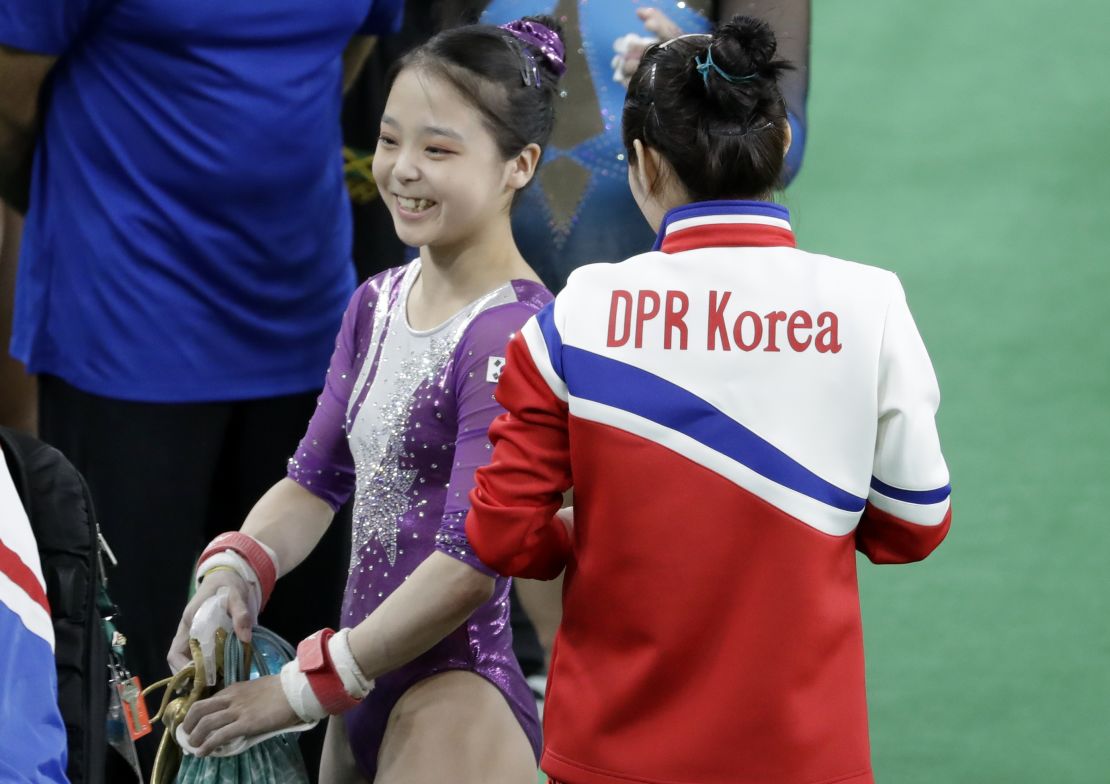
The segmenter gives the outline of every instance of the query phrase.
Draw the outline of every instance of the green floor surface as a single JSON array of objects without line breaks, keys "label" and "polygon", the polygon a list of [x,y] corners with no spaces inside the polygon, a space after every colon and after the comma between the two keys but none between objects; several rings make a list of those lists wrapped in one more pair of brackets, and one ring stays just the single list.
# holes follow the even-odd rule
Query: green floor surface
[{"label": "green floor surface", "polygon": [[899,274],[939,375],[942,392],[941,434],[953,477],[954,523],[946,543],[923,565],[879,568],[860,561],[875,769],[881,784],[1110,783],[1110,475],[1110,188],[1107,177],[1110,125],[1110,4],[1089,1],[1060,4],[988,2],[880,3],[815,2],[809,144],[803,173],[787,195],[801,247],[891,268]]}]

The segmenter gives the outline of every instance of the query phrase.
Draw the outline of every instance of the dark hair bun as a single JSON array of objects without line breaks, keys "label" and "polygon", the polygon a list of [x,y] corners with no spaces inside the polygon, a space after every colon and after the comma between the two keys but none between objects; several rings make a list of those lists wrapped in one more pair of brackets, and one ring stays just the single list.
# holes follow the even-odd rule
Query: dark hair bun
[{"label": "dark hair bun", "polygon": [[783,166],[788,117],[778,78],[793,65],[776,56],[777,42],[771,27],[761,19],[737,15],[710,36],[689,36],[647,49],[631,82],[622,117],[623,137],[628,161],[635,162],[635,140],[662,153],[693,200],[730,198],[763,198],[779,184]]},{"label": "dark hair bun", "polygon": [[746,76],[750,74],[766,75],[764,71],[771,64],[777,49],[777,40],[769,24],[758,18],[747,16],[737,16],[719,28],[713,38],[714,60],[722,70],[737,76]]},{"label": "dark hair bun", "polygon": [[[719,121],[749,124],[772,112],[771,106],[782,101],[778,80],[782,72],[792,67],[787,61],[775,58],[777,47],[776,37],[770,25],[760,18],[738,15],[717,30],[707,48],[711,50],[713,63],[728,79],[712,68],[702,76],[691,63],[690,78],[696,89],[701,88],[708,104],[710,117]],[[709,52],[703,50],[699,56],[702,61],[708,60]]]}]

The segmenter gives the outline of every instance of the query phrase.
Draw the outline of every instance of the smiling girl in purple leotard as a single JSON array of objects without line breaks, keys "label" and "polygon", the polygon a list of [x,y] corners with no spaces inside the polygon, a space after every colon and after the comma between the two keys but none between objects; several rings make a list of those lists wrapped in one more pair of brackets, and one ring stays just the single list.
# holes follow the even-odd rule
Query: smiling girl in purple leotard
[{"label": "smiling girl in purple leotard", "polygon": [[[194,609],[221,586],[231,586],[230,610],[240,636],[249,635],[251,583],[266,584],[266,552],[280,576],[301,561],[330,523],[335,509],[353,496],[353,545],[340,634],[309,638],[283,675],[235,685],[196,705],[183,723],[190,740],[204,754],[237,737],[249,737],[347,709],[331,720],[321,777],[327,781],[534,781],[540,732],[534,704],[511,650],[507,580],[496,576],[474,556],[463,529],[475,469],[489,460],[488,425],[503,410],[493,397],[508,339],[551,298],[513,243],[508,212],[517,193],[532,179],[553,124],[553,90],[562,71],[562,43],[550,19],[537,18],[499,27],[473,26],[444,32],[399,62],[392,83],[374,163],[374,175],[403,242],[420,248],[419,259],[373,277],[359,288],[348,307],[316,414],[290,463],[288,475],[260,500],[219,562],[239,567],[210,570],[202,556],[199,592],[186,610],[170,662],[179,663]],[[314,645],[325,666],[314,671],[307,651]]]}]

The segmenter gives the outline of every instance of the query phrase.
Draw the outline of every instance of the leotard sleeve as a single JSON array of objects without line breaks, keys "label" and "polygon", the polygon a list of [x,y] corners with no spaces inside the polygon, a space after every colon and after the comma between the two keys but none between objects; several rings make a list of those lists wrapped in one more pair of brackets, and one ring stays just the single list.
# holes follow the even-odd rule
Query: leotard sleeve
[{"label": "leotard sleeve", "polygon": [[360,326],[371,322],[379,291],[380,275],[360,286],[353,296],[344,315],[322,391],[317,401],[317,407],[308,425],[305,435],[288,463],[287,476],[337,510],[352,494],[355,482],[354,463],[347,440],[347,412],[350,399],[362,360],[359,346]]},{"label": "leotard sleeve", "polygon": [[505,411],[500,396],[494,397],[506,360],[506,348],[512,337],[535,311],[535,307],[519,302],[494,307],[475,318],[460,341],[455,353],[454,393],[456,402],[457,432],[455,453],[442,522],[436,538],[437,549],[468,564],[485,574],[496,575],[495,571],[480,560],[472,548],[465,529],[466,518],[470,507],[470,494],[475,482],[475,471],[489,462],[493,452],[489,432],[492,421]]}]

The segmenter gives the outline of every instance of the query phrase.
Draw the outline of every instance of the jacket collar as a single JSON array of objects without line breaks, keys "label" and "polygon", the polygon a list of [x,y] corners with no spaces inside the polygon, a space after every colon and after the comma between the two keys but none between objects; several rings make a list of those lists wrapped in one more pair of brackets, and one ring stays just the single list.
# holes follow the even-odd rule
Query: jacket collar
[{"label": "jacket collar", "polygon": [[711,201],[693,203],[674,208],[665,215],[653,250],[672,253],[707,247],[796,247],[796,241],[789,220],[789,212],[784,206],[762,201]]}]

